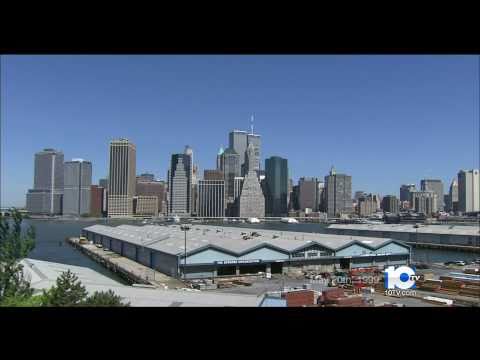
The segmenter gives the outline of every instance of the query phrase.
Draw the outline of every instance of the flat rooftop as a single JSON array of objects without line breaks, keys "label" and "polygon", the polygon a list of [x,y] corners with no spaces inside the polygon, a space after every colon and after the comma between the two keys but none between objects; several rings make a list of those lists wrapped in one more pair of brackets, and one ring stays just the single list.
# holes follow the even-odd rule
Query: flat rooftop
[{"label": "flat rooftop", "polygon": [[[324,247],[334,250],[344,247],[351,243],[359,242],[372,249],[376,249],[390,242],[398,242],[400,241],[386,238],[355,236],[270,230],[251,228],[240,228],[205,225],[199,225],[193,224],[187,232],[187,253],[195,251],[208,246],[214,246],[238,255],[266,244],[288,252],[301,248],[310,243],[316,243]],[[178,225],[170,225],[166,226],[154,225],[137,226],[131,225],[122,225],[115,227],[97,224],[83,229],[102,235],[107,236],[137,245],[144,246],[155,250],[173,255],[183,255],[185,251],[185,235]],[[244,240],[244,235],[250,235],[253,231],[259,235]]]},{"label": "flat rooftop", "polygon": [[434,234],[462,235],[465,236],[480,236],[480,227],[472,225],[471,226],[465,225],[426,225],[422,224],[416,229],[413,224],[333,224],[328,227],[328,229],[346,229],[357,230],[380,231],[402,232],[411,233]]},{"label": "flat rooftop", "polygon": [[54,286],[57,278],[61,273],[69,270],[77,275],[89,294],[93,294],[96,291],[107,291],[110,289],[123,298],[124,302],[130,302],[131,306],[179,307],[205,307],[209,306],[218,307],[230,306],[253,307],[259,306],[264,296],[238,294],[206,292],[196,292],[177,290],[168,290],[145,288],[129,286],[121,284],[89,268],[31,259],[25,259],[21,262],[24,266],[24,272],[29,280],[32,288],[38,291]]}]

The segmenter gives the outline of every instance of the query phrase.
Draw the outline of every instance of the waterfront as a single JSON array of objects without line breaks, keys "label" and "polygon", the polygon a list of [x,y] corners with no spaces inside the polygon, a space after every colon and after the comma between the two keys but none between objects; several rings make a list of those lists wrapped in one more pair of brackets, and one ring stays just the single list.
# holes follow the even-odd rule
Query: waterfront
[{"label": "waterfront", "polygon": [[[72,236],[79,236],[82,228],[95,224],[106,224],[110,225],[131,224],[141,225],[141,221],[135,220],[113,220],[109,219],[81,220],[41,220],[25,219],[23,226],[33,225],[36,230],[36,247],[29,257],[35,259],[56,262],[70,265],[87,267],[120,281],[117,276],[113,275],[107,270],[83,254],[66,244],[65,239]],[[478,254],[468,252],[432,249],[428,249],[412,248],[412,260],[416,262],[425,262],[429,263],[462,260],[471,260],[478,258]],[[310,223],[292,224],[268,222],[269,223],[251,224],[242,223],[236,224],[216,223],[217,226],[232,226],[244,228],[266,229],[284,231],[294,231],[314,233],[325,233],[326,224]]]}]

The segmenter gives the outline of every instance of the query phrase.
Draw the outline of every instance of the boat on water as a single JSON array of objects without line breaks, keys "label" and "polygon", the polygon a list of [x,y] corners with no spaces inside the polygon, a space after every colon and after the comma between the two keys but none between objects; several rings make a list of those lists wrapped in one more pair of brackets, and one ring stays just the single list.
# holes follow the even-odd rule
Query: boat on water
[{"label": "boat on water", "polygon": [[282,223],[297,224],[299,223],[297,219],[288,217],[284,218],[280,218],[282,219],[280,220]]},{"label": "boat on water", "polygon": [[245,221],[250,224],[258,223],[262,222],[258,219],[259,218],[253,217],[249,218]]}]

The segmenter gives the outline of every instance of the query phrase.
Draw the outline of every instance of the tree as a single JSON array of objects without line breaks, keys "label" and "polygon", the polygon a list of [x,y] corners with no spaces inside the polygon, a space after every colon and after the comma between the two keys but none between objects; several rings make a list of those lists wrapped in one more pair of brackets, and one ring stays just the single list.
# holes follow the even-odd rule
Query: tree
[{"label": "tree", "polygon": [[34,228],[30,226],[27,231],[22,233],[22,215],[17,209],[13,208],[10,212],[10,219],[0,215],[0,304],[6,297],[15,297],[25,299],[31,297],[33,292],[28,281],[24,279],[23,266],[19,263],[24,258],[35,248],[35,233]]},{"label": "tree", "polygon": [[56,279],[56,286],[54,286],[48,291],[43,290],[42,306],[55,306],[59,307],[64,306],[77,306],[83,304],[88,294],[85,288],[78,279],[76,275],[69,270],[63,273]]},{"label": "tree", "polygon": [[96,292],[91,296],[86,299],[85,305],[90,306],[102,306],[119,307],[123,307],[130,306],[130,303],[122,303],[122,298],[114,293],[110,288],[107,292],[101,291],[103,292]]}]

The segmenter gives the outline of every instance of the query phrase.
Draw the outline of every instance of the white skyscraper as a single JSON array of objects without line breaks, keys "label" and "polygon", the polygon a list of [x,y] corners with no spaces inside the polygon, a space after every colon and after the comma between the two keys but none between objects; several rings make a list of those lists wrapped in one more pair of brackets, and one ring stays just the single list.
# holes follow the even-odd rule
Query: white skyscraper
[{"label": "white skyscraper", "polygon": [[463,213],[476,212],[480,211],[480,180],[479,169],[475,169],[471,170],[461,170],[458,174],[458,193],[459,211]]}]

